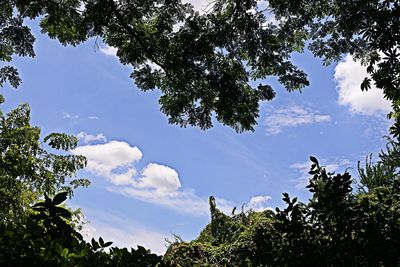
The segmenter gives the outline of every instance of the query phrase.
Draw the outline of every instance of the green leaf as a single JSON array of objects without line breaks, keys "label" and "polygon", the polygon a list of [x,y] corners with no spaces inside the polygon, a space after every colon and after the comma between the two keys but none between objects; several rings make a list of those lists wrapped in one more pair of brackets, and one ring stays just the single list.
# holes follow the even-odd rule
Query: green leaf
[{"label": "green leaf", "polygon": [[109,246],[112,245],[113,242],[110,241],[103,244],[105,245],[101,246],[104,248]]},{"label": "green leaf", "polygon": [[310,160],[317,165],[319,165],[318,161],[315,157],[311,156],[310,155]]},{"label": "green leaf", "polygon": [[99,247],[100,249],[100,247],[97,241],[93,238],[91,240],[91,244],[93,248],[93,250],[97,250]]},{"label": "green leaf", "polygon": [[50,134],[44,138],[44,142],[48,142],[49,146],[56,149],[70,150],[75,148],[77,145],[77,139],[75,136],[69,135],[62,133],[52,133]]},{"label": "green leaf", "polygon": [[71,212],[64,208],[60,207],[54,207],[55,213],[62,217],[66,219],[70,219],[72,216]]},{"label": "green leaf", "polygon": [[67,199],[68,193],[69,192],[60,192],[62,193],[58,193],[53,199],[53,205],[58,205],[65,201]]},{"label": "green leaf", "polygon": [[101,247],[104,247],[104,241],[101,236],[100,238],[99,236],[99,242]]},{"label": "green leaf", "polygon": [[68,256],[69,250],[68,248],[64,248],[62,251],[61,256],[65,258]]}]

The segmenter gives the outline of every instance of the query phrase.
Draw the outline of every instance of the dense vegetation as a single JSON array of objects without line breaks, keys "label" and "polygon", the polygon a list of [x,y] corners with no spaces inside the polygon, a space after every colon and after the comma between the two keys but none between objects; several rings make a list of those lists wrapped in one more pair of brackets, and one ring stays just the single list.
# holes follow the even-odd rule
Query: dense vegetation
[{"label": "dense vegetation", "polygon": [[[319,164],[315,158],[311,157],[313,163],[310,172],[312,176],[307,187],[313,195],[308,203],[302,203],[284,193],[283,200],[286,206],[283,210],[279,209],[259,212],[249,211],[230,216],[225,215],[216,208],[214,199],[210,197],[211,221],[197,239],[189,243],[177,241],[170,246],[165,256],[165,261],[175,266],[399,266],[400,258],[400,181],[397,173],[384,159],[388,154],[381,154],[381,160],[374,166],[367,164],[366,169],[359,169],[363,175],[358,189],[354,193],[351,184],[355,182],[347,172],[340,174],[327,173]],[[391,159],[398,157],[398,143],[393,143],[389,150]]]},{"label": "dense vegetation", "polygon": [[[120,0],[3,0],[0,4],[0,62],[11,62],[13,56],[34,56],[33,44],[35,39],[23,20],[39,18],[42,31],[64,44],[76,45],[92,37],[99,37],[107,44],[117,48],[120,61],[133,67],[132,77],[142,90],[161,89],[160,106],[172,124],[199,126],[203,129],[211,127],[211,116],[215,113],[218,120],[239,132],[253,129],[259,113],[259,101],[273,99],[275,92],[271,86],[262,82],[266,77],[275,76],[289,91],[298,90],[308,85],[307,75],[292,63],[290,57],[293,52],[302,52],[306,43],[311,52],[328,64],[339,59],[345,53],[349,53],[368,67],[369,76],[361,85],[361,89],[368,90],[373,82],[393,104],[391,137],[386,151],[381,153],[378,163],[367,161],[364,167],[359,166],[359,179],[353,179],[348,172],[340,174],[327,173],[313,156],[308,187],[313,196],[306,204],[284,193],[285,208],[258,212],[251,211],[227,216],[217,209],[214,199],[210,198],[211,222],[193,242],[175,241],[163,257],[152,254],[142,247],[130,250],[113,247],[102,239],[86,242],[79,232],[79,211],[72,211],[62,203],[80,186],[88,186],[90,181],[74,177],[75,173],[86,165],[86,158],[67,154],[77,145],[76,137],[55,133],[41,139],[39,127],[30,126],[29,105],[23,104],[7,114],[0,113],[0,266],[284,266],[400,266],[400,185],[398,168],[400,161],[400,117],[399,112],[400,90],[400,6],[398,1],[359,0],[353,1],[314,1],[271,0],[269,11],[259,9],[255,0],[216,0],[206,13],[195,12],[192,7],[177,0],[138,1]],[[10,64],[0,68],[0,87],[8,83],[16,88],[21,82],[17,69]],[[260,85],[253,89],[251,80],[260,81]],[[272,13],[276,20],[267,19]]]}]

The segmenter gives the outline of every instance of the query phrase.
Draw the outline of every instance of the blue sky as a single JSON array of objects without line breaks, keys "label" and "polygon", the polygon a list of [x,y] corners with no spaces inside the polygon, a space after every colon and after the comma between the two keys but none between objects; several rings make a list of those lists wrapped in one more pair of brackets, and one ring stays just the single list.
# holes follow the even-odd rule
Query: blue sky
[{"label": "blue sky", "polygon": [[355,172],[358,160],[362,160],[371,152],[377,152],[385,146],[384,138],[389,124],[384,115],[390,110],[390,104],[384,100],[380,91],[374,89],[366,93],[360,91],[359,85],[366,71],[347,56],[338,64],[326,67],[308,53],[293,55],[293,60],[308,73],[311,85],[300,93],[289,93],[271,78],[278,95],[273,101],[262,103],[260,117],[255,132],[237,134],[231,129],[216,122],[214,128],[205,132],[193,127],[183,128],[168,124],[167,119],[159,110],[159,91],[142,93],[129,77],[131,67],[121,65],[115,55],[113,49],[100,44],[98,40],[92,39],[77,47],[63,47],[58,42],[40,34],[35,26],[36,41],[35,46],[36,55],[35,59],[15,58],[13,64],[19,68],[24,83],[17,91],[5,86],[2,93],[6,96],[5,109],[10,109],[23,102],[28,102],[32,109],[32,123],[41,127],[43,136],[51,132],[63,132],[79,136],[79,147],[71,153],[87,155],[89,162],[88,167],[78,175],[89,178],[93,184],[87,189],[78,189],[70,203],[73,207],[81,207],[89,222],[85,228],[89,236],[102,236],[120,246],[135,246],[141,244],[159,253],[165,250],[165,238],[173,239],[171,234],[176,234],[187,240],[194,239],[209,220],[208,207],[208,196],[214,195],[220,208],[228,212],[235,206],[259,210],[282,205],[281,194],[287,192],[305,201],[309,196],[304,187],[308,179],[309,155],[315,156],[331,170],[343,170],[350,167],[350,171]]}]

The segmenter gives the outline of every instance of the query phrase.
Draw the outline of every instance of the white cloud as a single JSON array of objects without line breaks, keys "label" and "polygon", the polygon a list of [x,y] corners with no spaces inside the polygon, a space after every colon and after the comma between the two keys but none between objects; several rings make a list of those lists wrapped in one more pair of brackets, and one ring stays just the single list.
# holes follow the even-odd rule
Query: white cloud
[{"label": "white cloud", "polygon": [[124,185],[133,183],[133,177],[136,173],[136,169],[133,165],[134,162],[140,160],[142,157],[142,152],[136,147],[131,147],[128,143],[119,141],[110,141],[109,143],[103,144],[80,146],[73,150],[72,153],[85,156],[88,160],[86,170],[96,175],[102,176],[108,179],[112,183],[118,185]]},{"label": "white cloud", "polygon": [[[85,156],[88,160],[86,171],[105,178],[112,184],[108,188],[109,191],[137,199],[141,201],[161,206],[183,213],[201,216],[209,216],[209,208],[208,197],[203,197],[199,196],[191,189],[183,188],[178,173],[170,167],[155,163],[149,163],[139,172],[134,164],[142,158],[142,152],[136,147],[132,147],[128,143],[119,141],[112,141],[102,144],[79,146],[71,153]],[[227,200],[220,198],[216,198],[218,208],[223,212],[230,213],[235,205],[232,201]],[[262,203],[254,200],[248,207],[260,208]]]},{"label": "white cloud", "polygon": [[97,120],[100,118],[97,116],[88,116],[88,119],[91,120]]},{"label": "white cloud", "polygon": [[246,209],[250,209],[254,211],[262,211],[268,209],[273,209],[266,203],[272,198],[269,196],[265,196],[259,195],[251,198],[248,204],[245,205]]},{"label": "white cloud", "polygon": [[136,186],[140,188],[146,188],[153,189],[159,191],[168,193],[169,192],[174,192],[180,188],[181,184],[179,179],[178,174],[175,170],[166,166],[161,165],[153,163],[151,163],[146,166],[142,172],[142,177],[137,180]]},{"label": "white cloud", "polygon": [[[305,190],[311,176],[309,173],[311,165],[311,161],[307,161],[305,162],[299,163],[295,163],[291,165],[290,164],[290,168],[295,169],[300,173],[300,175],[297,179],[291,180],[296,183],[296,188],[300,190]],[[324,163],[324,160],[321,161],[320,164],[322,166],[329,172],[335,172],[340,169],[350,167],[352,164],[349,160],[345,159],[335,163],[327,163],[329,164]]]},{"label": "white cloud", "polygon": [[159,255],[164,254],[166,250],[166,238],[171,239],[171,234],[164,233],[153,229],[150,229],[131,220],[114,215],[108,212],[106,213],[90,209],[84,208],[86,217],[89,221],[84,224],[81,233],[88,242],[94,237],[97,241],[101,236],[105,242],[111,241],[112,243],[111,247],[116,246],[118,247],[137,248],[137,245],[140,245]]},{"label": "white cloud", "polygon": [[95,135],[87,134],[87,133],[82,131],[76,136],[78,139],[78,140],[82,141],[87,144],[88,143],[95,141],[98,141],[107,142],[107,141],[106,137],[102,133]]},{"label": "white cloud", "polygon": [[108,56],[112,56],[116,57],[118,49],[117,48],[106,45],[104,47],[100,47],[100,52]]},{"label": "white cloud", "polygon": [[351,112],[355,114],[372,115],[381,115],[390,111],[391,111],[391,102],[385,99],[382,90],[377,89],[372,83],[371,89],[367,91],[361,91],[360,86],[364,78],[368,76],[366,69],[366,67],[362,66],[359,62],[355,62],[349,54],[335,68],[334,78],[337,83],[338,95],[339,93],[338,102],[341,105],[349,107]]},{"label": "white cloud", "polygon": [[71,152],[74,154],[84,155],[88,160],[87,171],[99,176],[105,177],[113,186],[109,187],[110,191],[138,199],[142,201],[167,207],[181,212],[200,215],[204,215],[208,214],[208,200],[197,196],[192,190],[180,190],[181,184],[178,174],[175,170],[169,167],[155,163],[150,163],[138,173],[134,164],[142,158],[142,152],[136,147],[132,147],[127,143],[119,141],[111,141],[103,144],[80,146]]},{"label": "white cloud", "polygon": [[269,113],[264,120],[265,130],[268,135],[275,135],[281,133],[283,129],[289,127],[293,127],[310,124],[325,122],[329,122],[332,118],[328,115],[321,115],[319,111],[310,109],[310,108],[297,105],[293,105],[287,107],[275,109],[271,109]]},{"label": "white cloud", "polygon": [[[198,196],[193,190],[186,188],[182,189],[181,183],[177,172],[173,169],[166,166],[154,163],[150,163],[144,168],[138,178],[135,178],[133,182],[130,186],[118,187],[109,187],[108,190],[117,193],[140,200],[142,201],[171,209],[181,213],[185,213],[200,216],[205,216],[209,215],[209,204],[207,198]],[[230,212],[234,206],[233,202],[224,199],[218,198],[216,200],[219,209],[225,212]]]},{"label": "white cloud", "polygon": [[63,119],[69,119],[74,120],[79,119],[79,116],[78,115],[74,115],[64,112],[63,115]]}]

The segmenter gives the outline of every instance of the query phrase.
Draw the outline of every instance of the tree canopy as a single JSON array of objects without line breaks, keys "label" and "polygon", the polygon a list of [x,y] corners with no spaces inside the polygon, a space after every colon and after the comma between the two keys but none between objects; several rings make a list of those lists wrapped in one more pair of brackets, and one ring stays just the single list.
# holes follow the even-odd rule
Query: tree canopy
[{"label": "tree canopy", "polygon": [[[170,122],[181,126],[192,125],[206,129],[212,126],[212,116],[222,123],[231,126],[238,132],[253,130],[259,115],[259,102],[272,99],[275,93],[272,87],[263,80],[269,77],[277,77],[280,83],[289,91],[297,91],[309,84],[306,74],[291,62],[291,53],[302,52],[306,43],[315,56],[322,57],[326,65],[339,59],[343,54],[349,53],[367,65],[371,78],[366,78],[361,87],[366,91],[374,82],[395,105],[398,99],[399,75],[399,1],[358,0],[354,1],[269,1],[269,8],[261,9],[255,0],[214,0],[204,13],[194,11],[193,7],[178,0],[139,1],[85,0],[56,0],[46,1],[6,0],[1,3],[2,15],[0,23],[2,53],[0,59],[10,61],[12,54],[33,56],[33,38],[28,27],[23,26],[23,19],[41,18],[41,31],[65,44],[76,45],[92,37],[100,37],[107,45],[117,48],[117,54],[122,64],[129,64],[134,68],[131,76],[142,90],[160,89],[162,93],[160,99],[161,111],[167,115]],[[7,66],[1,70],[0,83],[8,80],[16,87],[20,82],[15,68]]]}]

